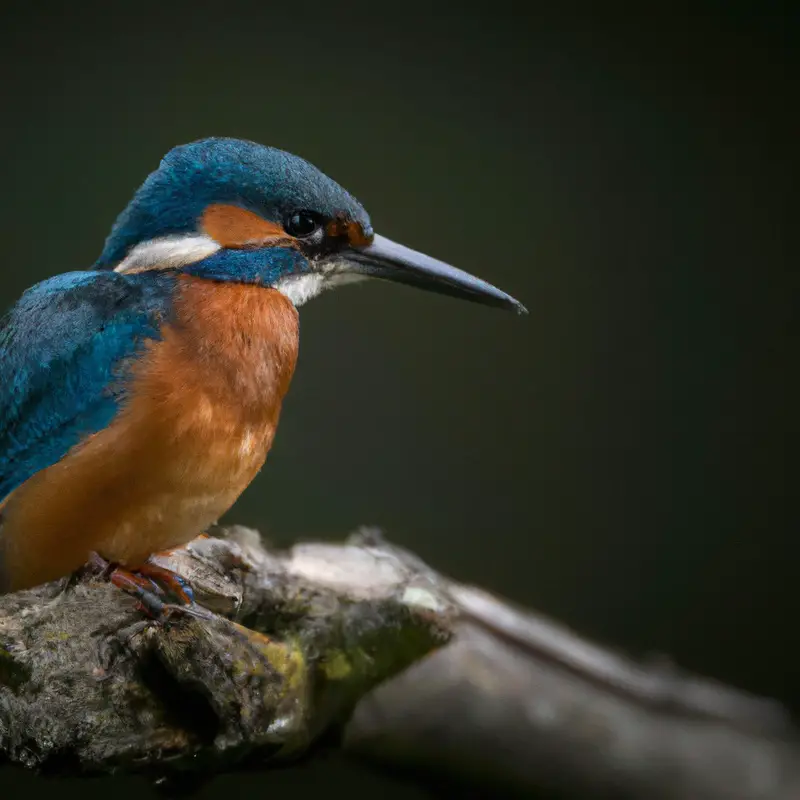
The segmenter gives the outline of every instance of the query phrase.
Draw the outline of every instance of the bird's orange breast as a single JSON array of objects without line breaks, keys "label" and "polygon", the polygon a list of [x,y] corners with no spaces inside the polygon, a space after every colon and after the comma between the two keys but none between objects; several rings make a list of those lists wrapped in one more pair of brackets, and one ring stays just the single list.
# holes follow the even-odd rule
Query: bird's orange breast
[{"label": "bird's orange breast", "polygon": [[6,566],[13,589],[32,585],[64,575],[80,566],[93,549],[106,558],[135,568],[154,552],[184,544],[224,514],[261,468],[275,434],[283,398],[293,376],[298,350],[298,314],[291,302],[275,289],[182,277],[173,320],[134,365],[120,412],[110,426],[79,444],[58,463],[38,473],[13,492],[4,508],[3,535],[7,545]]}]

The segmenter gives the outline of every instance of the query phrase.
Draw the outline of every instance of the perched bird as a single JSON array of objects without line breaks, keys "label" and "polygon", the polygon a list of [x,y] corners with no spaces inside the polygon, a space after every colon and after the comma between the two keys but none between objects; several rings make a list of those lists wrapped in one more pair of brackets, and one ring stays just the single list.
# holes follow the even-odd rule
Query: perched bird
[{"label": "perched bird", "polygon": [[480,279],[373,233],[369,215],[354,197],[311,164],[284,151],[237,139],[211,138],[173,148],[141,186],[113,226],[100,257],[90,270],[59,274],[27,290],[0,325],[0,593],[19,590],[72,574],[95,555],[115,568],[116,584],[134,590],[171,577],[149,560],[153,554],[187,544],[227,511],[261,468],[274,437],[282,403],[293,374],[298,351],[298,307],[325,289],[370,277],[394,281],[524,313],[521,303]]}]

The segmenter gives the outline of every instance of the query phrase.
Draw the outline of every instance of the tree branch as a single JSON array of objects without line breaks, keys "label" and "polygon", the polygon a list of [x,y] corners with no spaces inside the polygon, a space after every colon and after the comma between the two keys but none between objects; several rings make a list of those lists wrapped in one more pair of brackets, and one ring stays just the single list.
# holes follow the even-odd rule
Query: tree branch
[{"label": "tree branch", "polygon": [[493,795],[538,789],[596,797],[645,798],[649,800],[789,800],[800,796],[800,740],[780,706],[658,664],[643,666],[586,641],[537,614],[516,609],[478,589],[451,581],[372,531],[360,531],[342,545],[310,543],[279,552],[264,548],[255,531],[230,527],[160,561],[190,580],[200,603],[216,613],[209,621],[178,613],[158,624],[143,618],[131,599],[96,575],[0,598],[0,752],[12,761],[53,775],[133,771],[161,780],[207,776],[223,770],[286,763],[332,744],[376,765],[411,770],[422,779],[491,790]]}]

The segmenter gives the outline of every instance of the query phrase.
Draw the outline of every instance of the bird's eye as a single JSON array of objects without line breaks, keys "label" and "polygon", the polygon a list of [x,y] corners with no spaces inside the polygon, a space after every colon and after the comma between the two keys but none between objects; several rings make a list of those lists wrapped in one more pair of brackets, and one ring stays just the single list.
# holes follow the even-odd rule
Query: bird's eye
[{"label": "bird's eye", "polygon": [[284,227],[288,234],[297,237],[308,237],[320,228],[322,224],[321,218],[313,212],[309,211],[296,211],[288,216],[285,221]]}]

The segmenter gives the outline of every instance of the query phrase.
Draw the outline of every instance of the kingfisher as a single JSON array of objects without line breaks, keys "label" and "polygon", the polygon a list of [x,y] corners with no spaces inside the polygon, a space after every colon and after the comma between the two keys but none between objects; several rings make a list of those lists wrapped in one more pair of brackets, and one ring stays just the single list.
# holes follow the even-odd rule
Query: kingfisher
[{"label": "kingfisher", "polygon": [[90,269],[59,274],[27,289],[0,324],[0,593],[14,592],[68,576],[99,560],[115,584],[139,596],[165,594],[193,603],[190,587],[153,559],[185,545],[208,529],[228,510],[260,470],[271,446],[298,355],[300,306],[324,290],[370,278],[393,281],[525,314],[522,303],[485,281],[375,233],[368,214],[354,196],[306,160],[282,150],[239,139],[212,137],[177,146],[166,154],[113,224],[100,256]]}]

